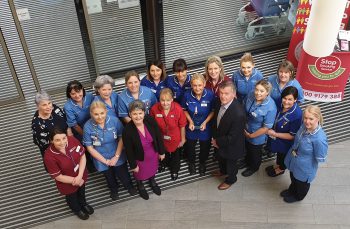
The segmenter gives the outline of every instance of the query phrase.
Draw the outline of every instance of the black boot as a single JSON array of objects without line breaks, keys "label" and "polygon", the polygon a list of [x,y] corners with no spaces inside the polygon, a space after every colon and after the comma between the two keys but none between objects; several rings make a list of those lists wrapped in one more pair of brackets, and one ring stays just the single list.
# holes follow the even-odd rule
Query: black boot
[{"label": "black boot", "polygon": [[154,178],[155,177],[153,177],[149,179],[149,183],[153,192],[157,195],[161,195],[161,190],[157,183],[156,182]]},{"label": "black boot", "polygon": [[150,199],[149,198],[149,196],[146,190],[145,189],[144,185],[143,185],[142,181],[137,181],[137,185],[139,192],[140,197],[146,200]]},{"label": "black boot", "polygon": [[194,175],[196,172],[195,164],[193,163],[189,163],[189,171],[190,175]]}]

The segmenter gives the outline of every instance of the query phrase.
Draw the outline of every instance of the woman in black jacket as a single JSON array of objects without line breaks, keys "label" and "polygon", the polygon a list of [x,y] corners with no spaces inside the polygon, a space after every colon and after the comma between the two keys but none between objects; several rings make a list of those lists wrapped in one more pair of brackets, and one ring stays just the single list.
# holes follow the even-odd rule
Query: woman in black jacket
[{"label": "woman in black jacket", "polygon": [[129,104],[129,114],[131,121],[125,126],[123,134],[123,141],[130,167],[134,174],[135,179],[136,179],[140,195],[142,198],[147,200],[149,197],[144,187],[143,182],[144,180],[148,180],[152,189],[155,194],[160,195],[161,191],[155,180],[155,175],[158,168],[158,159],[163,160],[165,156],[165,150],[159,128],[155,120],[150,116],[145,114],[146,107],[144,103],[138,99]]}]

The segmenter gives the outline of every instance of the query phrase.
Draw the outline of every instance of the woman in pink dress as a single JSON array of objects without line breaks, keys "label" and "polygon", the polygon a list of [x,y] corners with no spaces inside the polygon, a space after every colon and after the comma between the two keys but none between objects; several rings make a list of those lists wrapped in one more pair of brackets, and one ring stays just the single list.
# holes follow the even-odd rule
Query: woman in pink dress
[{"label": "woman in pink dress", "polygon": [[131,119],[131,122],[127,123],[124,129],[123,136],[123,140],[129,164],[136,180],[140,196],[144,199],[150,199],[142,181],[148,180],[153,192],[158,195],[161,195],[161,191],[155,180],[155,175],[158,168],[158,159],[163,160],[165,156],[165,150],[160,130],[155,120],[150,116],[145,114],[146,107],[144,103],[138,99],[129,104],[129,115]]}]

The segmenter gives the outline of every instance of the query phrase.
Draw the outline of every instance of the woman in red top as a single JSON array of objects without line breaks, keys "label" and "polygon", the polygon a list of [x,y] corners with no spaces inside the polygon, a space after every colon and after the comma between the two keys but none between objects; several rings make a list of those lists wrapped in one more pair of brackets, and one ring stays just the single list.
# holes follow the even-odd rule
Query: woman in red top
[{"label": "woman in red top", "polygon": [[87,204],[85,197],[85,185],[87,177],[85,149],[75,137],[71,136],[67,136],[66,132],[56,127],[50,131],[49,138],[51,144],[49,146],[46,150],[44,156],[44,162],[50,176],[55,179],[58,190],[61,194],[66,196],[66,200],[68,205],[71,209],[80,219],[85,220],[89,218],[89,215],[93,214],[94,210],[91,206]]},{"label": "woman in red top", "polygon": [[205,66],[205,73],[206,83],[205,88],[212,90],[215,95],[216,98],[220,97],[219,96],[219,85],[224,81],[229,80],[229,78],[226,74],[225,76],[224,67],[220,57],[216,56],[212,56],[207,59]]},{"label": "woman in red top", "polygon": [[164,164],[169,166],[171,174],[171,179],[175,181],[178,177],[178,173],[180,169],[180,157],[179,148],[183,146],[186,140],[185,137],[185,127],[187,123],[185,114],[181,106],[177,103],[173,101],[173,95],[172,91],[168,88],[163,88],[160,93],[160,102],[157,103],[151,108],[150,115],[153,116],[161,130],[164,143],[166,151],[165,157]]}]

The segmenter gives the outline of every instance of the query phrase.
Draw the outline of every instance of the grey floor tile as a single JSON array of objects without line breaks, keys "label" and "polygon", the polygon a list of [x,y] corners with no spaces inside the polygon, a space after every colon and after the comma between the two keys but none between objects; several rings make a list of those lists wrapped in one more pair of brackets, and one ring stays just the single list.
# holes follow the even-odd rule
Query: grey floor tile
[{"label": "grey floor tile", "polygon": [[221,215],[220,214],[220,209],[221,207],[220,202],[216,201],[184,201],[180,200],[175,202],[175,220],[198,220],[202,219],[211,220],[217,221],[220,220]]},{"label": "grey floor tile", "polygon": [[350,181],[349,176],[350,178],[350,170],[348,167],[344,168],[332,168],[326,167],[328,168],[319,168],[318,173],[315,180],[314,180],[313,184],[326,185],[331,185],[335,186],[344,185],[350,185]]},{"label": "grey floor tile", "polygon": [[126,226],[126,229],[176,229],[196,229],[197,225],[196,221],[178,221],[158,220],[129,220]]},{"label": "grey floor tile", "polygon": [[128,202],[124,202],[120,203],[110,206],[98,209],[97,208],[92,216],[91,214],[91,217],[105,221],[109,221],[113,220],[117,222],[122,221],[124,221],[124,225],[128,214],[129,202],[127,201]]},{"label": "grey floor tile", "polygon": [[328,185],[322,185],[312,184],[310,190],[305,198],[302,202],[304,204],[308,203],[317,204],[335,204],[334,195],[333,187]]},{"label": "grey floor tile", "polygon": [[198,182],[194,182],[196,183],[192,183],[184,185],[178,187],[172,188],[162,191],[162,195],[156,198],[167,200],[197,200],[198,198]]},{"label": "grey floor tile", "polygon": [[282,199],[280,204],[274,204],[272,203],[268,204],[268,222],[270,223],[303,224],[315,224],[314,214],[314,210],[313,209],[312,204],[304,204],[301,202],[290,204],[284,203],[283,204]]},{"label": "grey floor tile", "polygon": [[334,186],[332,187],[334,198],[335,204],[350,204],[350,186]]},{"label": "grey floor tile", "polygon": [[127,218],[128,222],[131,220],[174,220],[174,211],[175,201],[171,200],[151,199],[147,200],[139,199],[134,199],[129,202],[128,214]]},{"label": "grey floor tile", "polygon": [[260,222],[264,223],[267,222],[267,207],[266,203],[244,202],[222,202],[221,205],[221,221],[246,222],[252,223],[256,222]]},{"label": "grey floor tile", "polygon": [[108,221],[102,221],[102,229],[125,229],[126,225],[126,221],[123,222],[125,223],[122,223],[118,221],[110,221],[106,220]]},{"label": "grey floor tile", "polygon": [[243,187],[243,201],[260,202],[267,202],[265,203],[272,202],[278,202],[279,204],[281,197],[280,199],[279,193],[284,189],[285,185],[281,186],[281,185],[277,183],[268,184],[264,183],[266,184],[244,184]]},{"label": "grey floor tile", "polygon": [[321,224],[331,224],[346,225],[350,225],[350,219],[349,215],[350,211],[350,205],[348,204],[326,205],[320,204],[316,204],[313,206],[315,215],[316,223]]},{"label": "grey floor tile", "polygon": [[229,189],[225,190],[219,190],[218,191],[217,186],[225,179],[221,178],[212,177],[198,182],[198,200],[219,201],[234,201],[234,200],[238,201],[242,199],[243,192],[242,187],[242,183],[237,182],[230,187]]}]

